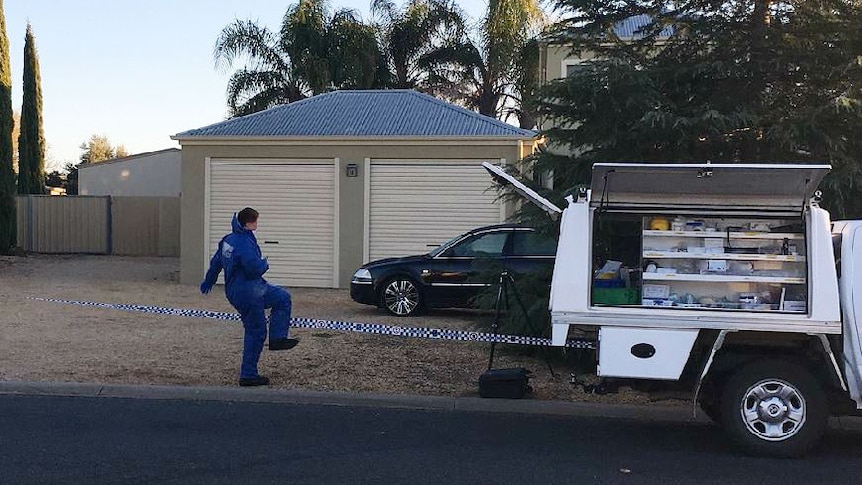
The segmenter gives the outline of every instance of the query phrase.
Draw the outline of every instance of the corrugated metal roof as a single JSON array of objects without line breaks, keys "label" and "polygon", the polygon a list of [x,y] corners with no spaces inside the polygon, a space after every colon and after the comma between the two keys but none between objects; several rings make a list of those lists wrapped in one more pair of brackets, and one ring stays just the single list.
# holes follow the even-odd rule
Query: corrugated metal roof
[{"label": "corrugated metal roof", "polygon": [[121,162],[124,162],[132,160],[172,152],[178,152],[182,151],[178,148],[170,148],[147,152],[143,152],[122,157],[104,160],[97,162],[78,164],[78,169],[89,168],[95,166],[99,166]]},{"label": "corrugated metal roof", "polygon": [[[643,33],[637,31],[646,26],[652,21],[651,16],[645,14],[641,14],[629,17],[615,24],[613,28],[615,35],[621,38],[633,38],[640,39],[644,37]],[[658,38],[668,38],[673,32],[672,26],[667,26],[660,33]]]},{"label": "corrugated metal roof", "polygon": [[351,90],[330,92],[285,105],[274,107],[260,112],[177,134],[173,138],[212,137],[496,137],[521,139],[535,137],[535,132],[522,129],[412,90]]}]

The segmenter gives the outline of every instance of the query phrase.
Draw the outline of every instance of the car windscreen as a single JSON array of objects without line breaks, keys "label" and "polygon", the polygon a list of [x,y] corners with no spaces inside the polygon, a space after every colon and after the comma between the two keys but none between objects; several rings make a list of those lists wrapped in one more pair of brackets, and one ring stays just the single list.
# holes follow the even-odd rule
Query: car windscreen
[{"label": "car windscreen", "polygon": [[491,232],[472,236],[465,240],[454,245],[446,251],[443,256],[448,257],[471,258],[484,256],[495,257],[502,256],[509,233],[510,232]]},{"label": "car windscreen", "polygon": [[441,252],[447,248],[453,243],[458,240],[465,236],[464,235],[460,235],[453,238],[442,244],[428,253],[429,256],[434,257],[441,253]]}]

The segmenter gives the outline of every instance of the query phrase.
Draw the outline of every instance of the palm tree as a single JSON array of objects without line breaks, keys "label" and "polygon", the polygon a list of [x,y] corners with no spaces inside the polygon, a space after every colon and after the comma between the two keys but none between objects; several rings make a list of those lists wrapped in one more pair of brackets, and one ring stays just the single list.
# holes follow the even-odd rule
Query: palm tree
[{"label": "palm tree", "polygon": [[380,87],[384,87],[388,81],[388,74],[382,64],[384,58],[377,40],[377,30],[375,26],[357,21],[352,11],[343,10],[338,12],[331,18],[327,36],[329,43],[329,62],[330,84],[342,89],[364,89]]},{"label": "palm tree", "polygon": [[246,61],[245,65],[232,74],[227,89],[230,116],[240,116],[294,101],[335,88],[352,89],[365,89],[377,86],[380,52],[373,27],[362,23],[351,10],[341,10],[330,16],[325,0],[301,0],[286,11],[280,30],[276,33],[250,20],[236,20],[223,29],[216,42],[214,56],[217,67],[228,68],[240,60]]},{"label": "palm tree", "polygon": [[423,56],[421,63],[431,71],[430,84],[435,87],[436,94],[463,104],[485,115],[497,118],[510,114],[518,116],[522,127],[531,128],[535,125],[535,117],[528,108],[528,99],[537,84],[537,67],[535,63],[538,59],[537,45],[534,39],[544,21],[544,16],[537,0],[490,0],[487,14],[474,35],[464,35],[456,41],[437,49]]},{"label": "palm tree", "polygon": [[268,29],[249,20],[241,21],[237,19],[223,29],[215,45],[214,54],[217,67],[230,67],[238,58],[246,57],[250,63],[234,72],[230,78],[227,90],[229,111],[231,116],[241,116],[266,109],[276,105],[293,102],[305,98],[303,90],[295,78],[291,63],[280,39]]},{"label": "palm tree", "polygon": [[382,46],[391,79],[389,86],[400,89],[421,89],[427,76],[420,63],[422,56],[463,35],[465,28],[464,15],[456,3],[445,0],[411,0],[399,10],[392,0],[372,0],[371,7],[372,13],[379,17],[378,27]]}]

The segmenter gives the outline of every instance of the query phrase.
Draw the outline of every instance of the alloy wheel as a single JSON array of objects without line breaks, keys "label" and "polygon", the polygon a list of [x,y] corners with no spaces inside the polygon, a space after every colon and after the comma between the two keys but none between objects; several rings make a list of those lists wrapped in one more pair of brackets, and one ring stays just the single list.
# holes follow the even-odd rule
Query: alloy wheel
[{"label": "alloy wheel", "polygon": [[413,282],[407,279],[394,279],[385,286],[383,293],[383,301],[388,311],[397,316],[407,316],[416,312],[420,305],[420,296],[419,291]]}]

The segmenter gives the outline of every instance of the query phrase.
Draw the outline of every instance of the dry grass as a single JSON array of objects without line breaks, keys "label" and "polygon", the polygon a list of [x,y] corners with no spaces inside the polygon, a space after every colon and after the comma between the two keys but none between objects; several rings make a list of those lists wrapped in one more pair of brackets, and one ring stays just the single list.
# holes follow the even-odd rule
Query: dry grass
[{"label": "dry grass", "polygon": [[[177,284],[178,259],[136,257],[73,256],[0,257],[0,380],[235,386],[242,346],[242,327],[236,322],[136,313],[35,301],[31,297],[149,305],[232,312],[219,287],[208,296],[201,296],[196,287]],[[271,377],[273,388],[457,396],[477,395],[477,378],[487,365],[489,344],[441,341],[306,329],[292,331],[303,341],[289,352],[263,352],[259,372]],[[408,326],[464,329],[491,315],[467,311],[440,311],[412,319],[393,318],[380,310],[351,302],[347,290],[293,288],[294,316]],[[532,383],[537,399],[646,402],[647,398],[631,391],[615,396],[586,395],[569,381],[569,369],[558,363],[553,376],[543,360],[519,355],[500,345],[494,367],[525,366],[534,372]]]}]

